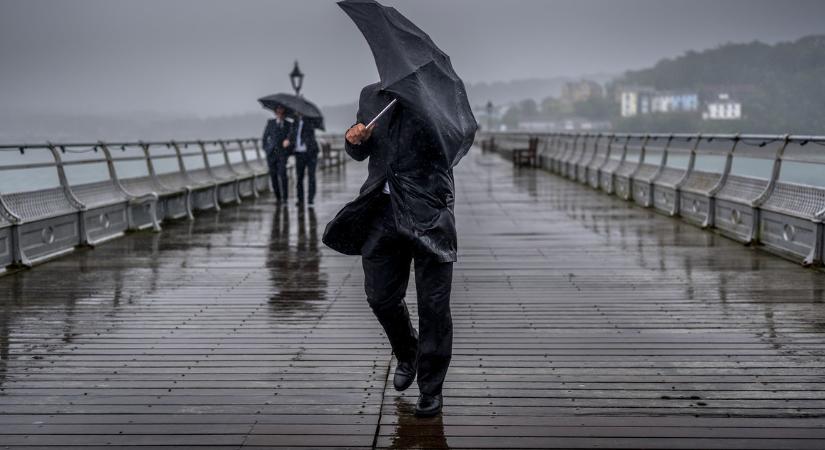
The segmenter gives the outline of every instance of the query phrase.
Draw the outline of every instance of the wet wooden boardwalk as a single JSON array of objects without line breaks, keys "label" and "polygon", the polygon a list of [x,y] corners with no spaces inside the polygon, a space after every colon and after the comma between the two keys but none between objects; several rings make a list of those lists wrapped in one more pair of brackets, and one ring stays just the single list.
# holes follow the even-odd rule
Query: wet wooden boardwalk
[{"label": "wet wooden boardwalk", "polygon": [[415,388],[399,396],[387,381],[393,365],[387,344],[364,299],[359,258],[337,255],[319,243],[325,223],[357,190],[366,172],[360,164],[322,176],[317,210],[299,214],[293,206],[280,211],[266,198],[169,226],[161,234],[139,233],[0,280],[0,448],[205,447],[220,449],[292,447],[467,448],[825,448],[825,276],[542,172],[514,170],[506,161],[474,150],[457,171],[457,212],[460,234],[460,257],[454,283],[455,356],[446,383],[444,417],[422,420],[411,417]]}]

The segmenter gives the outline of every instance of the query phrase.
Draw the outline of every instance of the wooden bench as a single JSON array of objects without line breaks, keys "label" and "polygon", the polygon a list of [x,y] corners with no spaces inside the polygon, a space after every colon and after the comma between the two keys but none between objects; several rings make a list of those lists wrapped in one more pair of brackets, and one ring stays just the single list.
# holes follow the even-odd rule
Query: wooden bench
[{"label": "wooden bench", "polygon": [[481,143],[481,148],[483,152],[494,152],[495,150],[495,138],[491,136],[487,139],[482,140]]},{"label": "wooden bench", "polygon": [[341,149],[333,148],[331,142],[321,142],[321,160],[322,162],[321,167],[325,169],[333,167],[342,167],[343,161]]},{"label": "wooden bench", "polygon": [[527,148],[515,148],[512,152],[512,157],[514,166],[519,167],[523,166],[532,167],[536,167],[538,160],[537,154],[538,154],[538,137],[533,137],[529,139]]}]

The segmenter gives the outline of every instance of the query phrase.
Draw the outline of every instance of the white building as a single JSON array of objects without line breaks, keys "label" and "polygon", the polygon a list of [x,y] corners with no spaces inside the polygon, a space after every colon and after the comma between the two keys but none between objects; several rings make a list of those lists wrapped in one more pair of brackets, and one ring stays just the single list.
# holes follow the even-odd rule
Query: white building
[{"label": "white building", "polygon": [[651,99],[651,113],[689,112],[698,111],[699,107],[699,98],[698,93],[692,92],[656,92]]},{"label": "white building", "polygon": [[719,94],[717,100],[707,101],[706,110],[701,116],[705,120],[738,120],[742,118],[742,107],[741,103],[730,98],[729,94]]},{"label": "white building", "polygon": [[626,88],[621,91],[620,99],[621,107],[621,117],[633,117],[639,115],[647,114],[651,112],[651,98],[654,91],[649,88]]}]

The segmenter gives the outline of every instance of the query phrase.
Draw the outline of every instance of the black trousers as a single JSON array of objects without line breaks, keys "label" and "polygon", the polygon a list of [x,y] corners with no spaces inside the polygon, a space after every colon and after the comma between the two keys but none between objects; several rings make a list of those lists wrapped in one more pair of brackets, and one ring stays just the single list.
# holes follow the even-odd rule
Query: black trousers
[{"label": "black trousers", "polygon": [[288,154],[285,152],[271,152],[267,157],[267,161],[273,189],[276,199],[286,201],[288,197],[288,183],[287,170],[286,170]]},{"label": "black trousers", "polygon": [[[452,346],[452,323],[449,304],[451,291],[453,263],[441,263],[432,255],[414,246],[411,241],[398,233],[388,195],[380,194],[368,237],[361,249],[367,299],[371,308],[387,334],[394,353],[399,361],[417,361],[418,386],[421,393],[440,394],[451,358]],[[410,264],[414,261],[419,321],[419,333],[414,328],[404,299],[410,274]]]},{"label": "black trousers", "polygon": [[304,176],[307,175],[308,179],[308,202],[313,203],[316,191],[316,177],[317,155],[309,152],[295,152],[296,164],[296,186],[297,198],[299,202],[304,202]]}]

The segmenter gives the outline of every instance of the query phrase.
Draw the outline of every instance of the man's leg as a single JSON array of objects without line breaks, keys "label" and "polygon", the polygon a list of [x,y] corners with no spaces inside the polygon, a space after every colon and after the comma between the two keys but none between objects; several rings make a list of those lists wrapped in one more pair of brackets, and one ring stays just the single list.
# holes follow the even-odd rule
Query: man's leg
[{"label": "man's leg", "polygon": [[404,298],[409,278],[409,270],[412,257],[407,243],[398,238],[388,198],[379,200],[387,203],[377,213],[370,226],[370,233],[362,248],[362,262],[364,271],[367,300],[375,315],[386,332],[394,353],[399,361],[414,363],[417,351],[417,339]]},{"label": "man's leg", "polygon": [[443,384],[451,358],[452,348],[452,323],[450,309],[450,297],[451,293],[453,262],[441,263],[432,255],[418,251],[415,256],[415,275],[418,305],[419,325],[418,366],[418,381],[419,389],[422,394],[435,395],[441,394]]},{"label": "man's leg", "polygon": [[279,164],[278,155],[271,154],[267,156],[267,162],[269,169],[269,173],[271,180],[274,195],[277,200],[281,200],[281,193],[280,184],[278,179],[279,173]]},{"label": "man's leg", "polygon": [[308,189],[308,203],[313,205],[316,192],[316,177],[317,155],[307,155]]},{"label": "man's leg", "polygon": [[304,199],[304,174],[306,167],[306,156],[305,152],[295,153],[296,183],[296,194],[298,203],[303,203]]},{"label": "man's leg", "polygon": [[282,152],[278,157],[278,180],[280,184],[280,189],[281,197],[284,202],[288,201],[288,181],[287,168],[288,156],[289,156],[286,152]]}]

